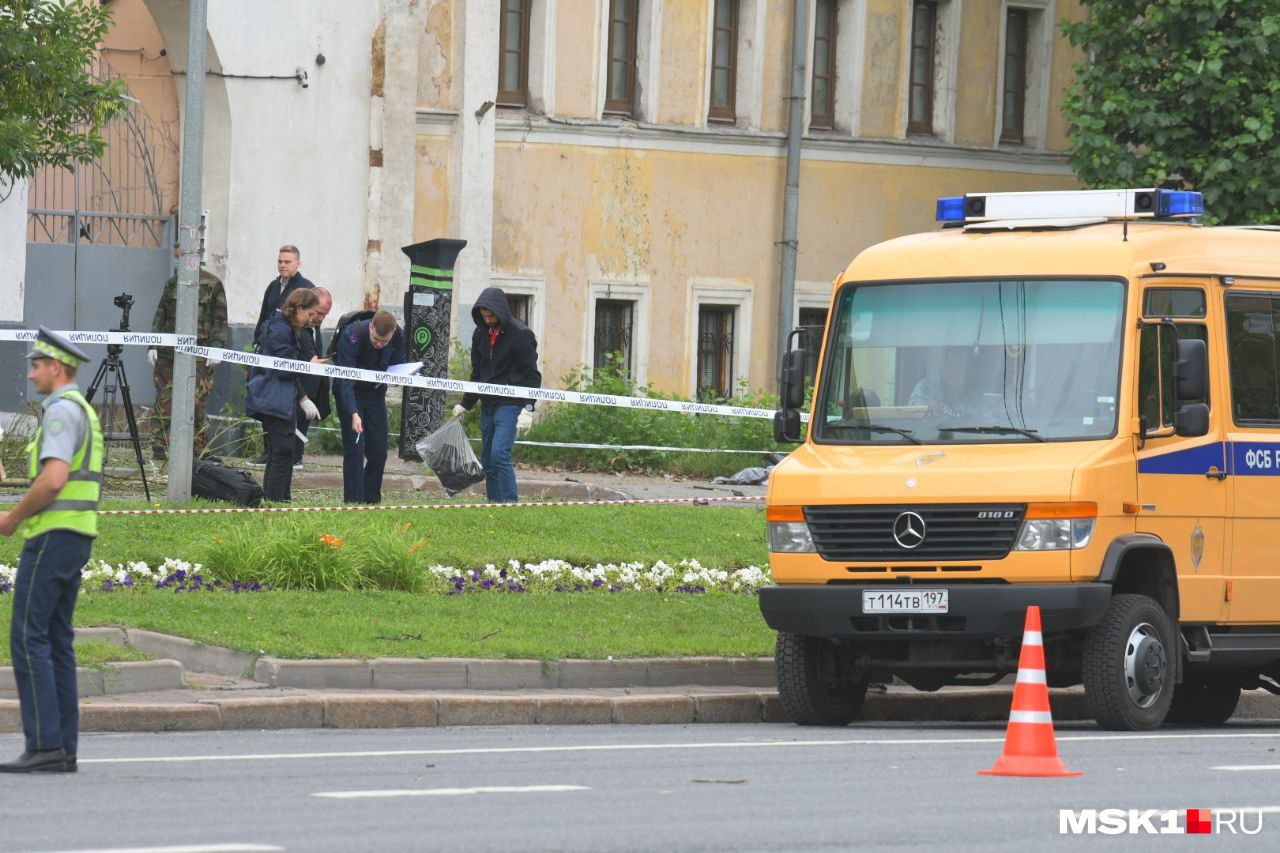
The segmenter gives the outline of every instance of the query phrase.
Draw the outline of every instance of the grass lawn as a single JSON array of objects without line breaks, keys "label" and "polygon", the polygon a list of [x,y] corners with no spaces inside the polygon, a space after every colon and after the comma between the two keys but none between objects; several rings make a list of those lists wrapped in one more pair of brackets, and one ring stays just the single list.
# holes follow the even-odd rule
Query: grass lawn
[{"label": "grass lawn", "polygon": [[[384,591],[334,592],[185,593],[169,590],[135,589],[111,593],[82,592],[77,609],[77,625],[123,625],[155,630],[252,653],[295,658],[348,657],[471,657],[544,659],[703,655],[758,656],[772,653],[773,635],[762,622],[754,595],[639,592],[418,594]],[[767,565],[764,512],[758,507],[666,505],[615,507],[537,507],[501,510],[377,511],[326,514],[102,517],[93,557],[115,564],[142,560],[156,567],[167,557],[205,563],[215,536],[232,529],[271,536],[300,520],[321,520],[328,534],[354,543],[378,526],[409,523],[427,543],[415,556],[428,563],[472,569],[513,559],[529,562],[558,558],[577,564],[698,560],[705,566],[725,569]],[[17,565],[20,542],[0,540],[0,564]],[[13,596],[0,594],[0,626],[8,622]],[[135,504],[113,504],[103,508],[139,507]]]},{"label": "grass lawn", "polygon": [[[773,634],[762,621],[755,596],[661,594],[653,592],[530,594],[479,593],[455,596],[422,595],[394,592],[340,592],[176,593],[170,590],[138,589],[118,592],[81,594],[76,613],[77,626],[126,625],[173,634],[250,653],[292,658],[459,657],[556,659],[703,655],[756,656],[772,654]],[[9,620],[12,596],[0,596],[0,624]]]},{"label": "grass lawn", "polygon": [[[115,564],[144,560],[154,567],[169,557],[205,563],[214,545],[213,537],[230,529],[272,532],[303,518],[309,524],[322,517],[327,534],[355,543],[364,531],[389,524],[411,524],[415,535],[427,540],[418,553],[424,563],[470,568],[517,559],[527,563],[556,558],[577,564],[694,559],[709,567],[726,568],[767,565],[766,527],[763,507],[675,505],[615,506],[338,512],[326,514],[186,515],[164,516],[103,516],[92,556]],[[13,537],[0,541],[0,564],[16,566],[22,542]],[[103,509],[138,508],[146,504],[107,503]]]}]

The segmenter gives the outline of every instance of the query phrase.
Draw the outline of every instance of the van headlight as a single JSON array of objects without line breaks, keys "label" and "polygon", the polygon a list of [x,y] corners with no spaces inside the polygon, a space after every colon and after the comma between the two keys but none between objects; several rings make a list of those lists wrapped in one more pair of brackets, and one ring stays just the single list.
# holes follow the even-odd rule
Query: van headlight
[{"label": "van headlight", "polygon": [[811,536],[806,523],[802,522],[769,522],[769,548],[770,552],[787,553],[814,553],[814,548]]},{"label": "van headlight", "polygon": [[1024,521],[1017,535],[1013,551],[1048,551],[1081,549],[1089,545],[1095,528],[1097,511],[1095,503],[1029,504]]},{"label": "van headlight", "polygon": [[783,553],[813,553],[815,550],[810,532],[805,520],[802,506],[787,506],[771,505],[766,508],[766,515],[768,523],[769,547],[770,552]]}]

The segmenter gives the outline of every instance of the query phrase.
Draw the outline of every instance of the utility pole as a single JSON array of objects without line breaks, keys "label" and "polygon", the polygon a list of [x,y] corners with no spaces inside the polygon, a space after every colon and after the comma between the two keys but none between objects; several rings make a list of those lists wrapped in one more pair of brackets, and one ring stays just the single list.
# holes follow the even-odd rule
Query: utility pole
[{"label": "utility pole", "polygon": [[786,162],[786,181],[784,201],[778,310],[777,356],[779,366],[786,349],[788,337],[793,325],[798,242],[798,215],[800,172],[805,95],[806,57],[808,41],[808,12],[809,0],[794,0],[792,73],[789,98],[790,106]]},{"label": "utility pole", "polygon": [[[179,215],[179,249],[175,332],[194,341],[197,331],[200,267],[201,192],[202,188],[207,22],[207,0],[190,0],[185,108],[182,150],[181,188]],[[177,350],[174,355],[173,391],[168,454],[168,499],[177,502],[190,501],[194,448],[195,356]]]}]

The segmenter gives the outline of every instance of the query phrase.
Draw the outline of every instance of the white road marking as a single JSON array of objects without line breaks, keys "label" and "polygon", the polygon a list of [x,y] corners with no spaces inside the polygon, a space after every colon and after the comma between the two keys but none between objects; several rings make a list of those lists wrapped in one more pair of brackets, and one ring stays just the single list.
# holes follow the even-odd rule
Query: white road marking
[{"label": "white road marking", "polygon": [[354,791],[322,792],[311,794],[315,797],[339,799],[386,798],[405,797],[452,796],[483,794],[538,793],[557,792],[588,791],[589,787],[573,785],[536,785],[534,786],[490,786],[458,788],[410,789],[398,789]]},{"label": "white road marking", "polygon": [[184,844],[177,847],[109,847],[79,850],[59,850],[59,853],[274,853],[285,848],[269,844]]},{"label": "white road marking", "polygon": [[[924,746],[1003,743],[1006,737],[1002,731],[998,736],[953,738],[896,738],[880,739],[858,738],[839,739],[626,744],[594,744],[536,747],[487,747],[440,749],[353,751],[135,757],[80,759],[80,764],[188,763],[238,761],[273,761],[352,758],[419,757],[457,755],[528,754],[581,752],[623,752],[628,751],[830,747],[841,746],[912,745]],[[1280,739],[1280,732],[1215,733],[1058,735],[1058,743],[1069,742],[1159,740]]]},{"label": "white road marking", "polygon": [[1210,769],[1224,771],[1280,771],[1280,765],[1226,765],[1222,766],[1215,766]]}]

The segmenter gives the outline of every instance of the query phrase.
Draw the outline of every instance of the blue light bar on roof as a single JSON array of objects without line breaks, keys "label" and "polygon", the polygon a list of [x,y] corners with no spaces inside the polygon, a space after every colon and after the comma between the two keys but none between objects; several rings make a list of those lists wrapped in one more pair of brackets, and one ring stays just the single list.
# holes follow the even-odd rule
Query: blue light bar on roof
[{"label": "blue light bar on roof", "polygon": [[1204,210],[1202,193],[1195,191],[1180,191],[1161,189],[1157,191],[1156,217],[1186,216],[1203,216]]},{"label": "blue light bar on roof", "polygon": [[937,199],[936,208],[936,222],[963,222],[965,218],[965,196],[941,197]]}]

